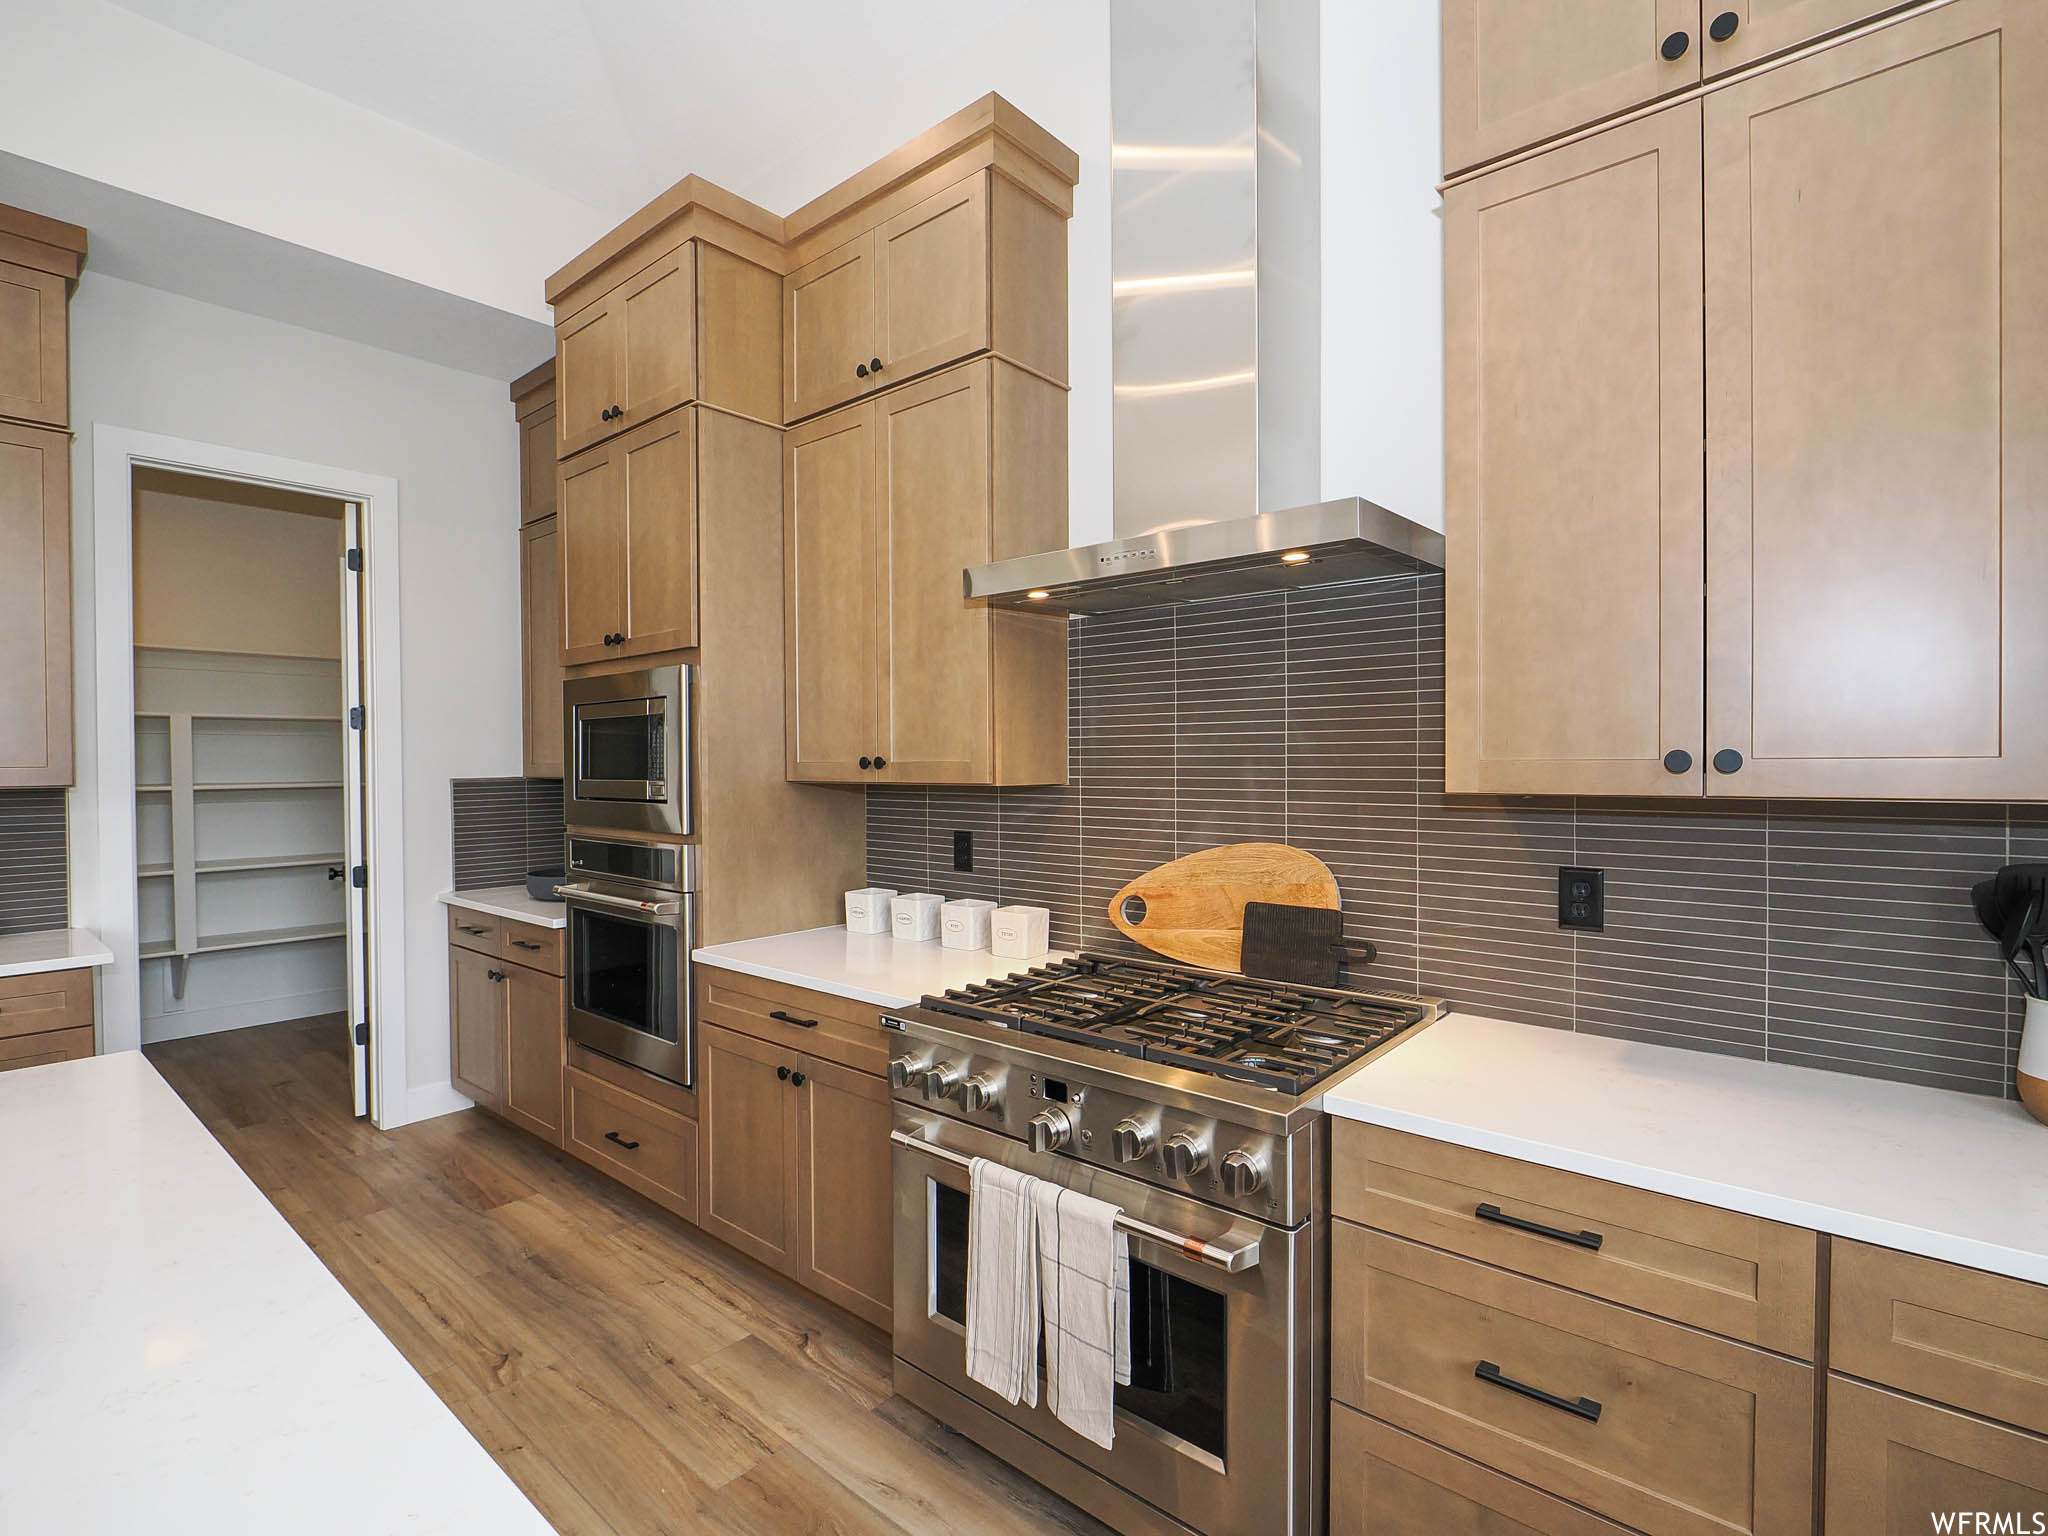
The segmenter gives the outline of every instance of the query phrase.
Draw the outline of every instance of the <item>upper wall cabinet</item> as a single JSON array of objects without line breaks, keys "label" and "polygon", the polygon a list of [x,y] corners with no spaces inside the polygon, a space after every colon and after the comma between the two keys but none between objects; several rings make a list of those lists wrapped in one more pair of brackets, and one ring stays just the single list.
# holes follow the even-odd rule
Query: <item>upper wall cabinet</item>
[{"label": "upper wall cabinet", "polygon": [[557,411],[554,362],[553,358],[512,383],[510,389],[519,431],[520,517],[522,526],[556,514],[557,474],[556,429]]},{"label": "upper wall cabinet", "polygon": [[558,521],[562,587],[562,663],[566,666],[689,648],[697,645],[697,409],[662,416],[562,464]]},{"label": "upper wall cabinet", "polygon": [[1894,8],[1877,0],[1539,0],[1443,0],[1443,153],[1447,171],[1460,171],[1619,113]]},{"label": "upper wall cabinet", "polygon": [[1457,792],[1993,799],[2039,797],[2048,778],[2048,628],[2028,599],[2048,578],[2048,94],[2016,86],[2048,72],[2048,12],[2033,0],[1955,0],[1743,78],[1705,96],[1454,186],[1447,193],[1447,786]]},{"label": "upper wall cabinet", "polygon": [[697,401],[772,419],[779,405],[777,342],[779,297],[776,274],[703,241],[688,241],[664,253],[557,322],[558,453],[563,458],[687,402]]},{"label": "upper wall cabinet", "polygon": [[[0,417],[60,427],[68,426],[68,280],[60,274],[0,259]],[[4,232],[0,232],[0,256],[7,250]]]}]

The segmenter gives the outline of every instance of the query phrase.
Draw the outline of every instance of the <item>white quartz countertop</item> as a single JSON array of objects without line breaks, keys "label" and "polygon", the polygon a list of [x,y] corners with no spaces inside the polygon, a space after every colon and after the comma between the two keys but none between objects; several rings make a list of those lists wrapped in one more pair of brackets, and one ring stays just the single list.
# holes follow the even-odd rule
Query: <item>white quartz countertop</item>
[{"label": "white quartz countertop", "polygon": [[692,952],[695,962],[837,995],[882,1008],[907,1008],[926,995],[1011,974],[1062,956],[1060,951],[1028,960],[996,958],[985,949],[970,951],[945,949],[939,942],[903,943],[888,935],[854,935],[840,925],[703,947]]},{"label": "white quartz countertop", "polygon": [[112,964],[113,953],[93,932],[83,929],[65,929],[0,936],[0,978]]},{"label": "white quartz countertop", "polygon": [[2040,1283],[2048,1283],[2048,1130],[2016,1102],[1454,1014],[1419,1032],[1325,1096],[1331,1114]]},{"label": "white quartz countertop", "polygon": [[555,929],[565,929],[567,924],[566,905],[562,902],[541,902],[532,897],[523,884],[443,892],[438,899],[449,906]]},{"label": "white quartz countertop", "polygon": [[367,1536],[371,1534],[547,1536],[543,1518],[139,1053],[128,1052],[0,1074],[0,1464],[0,1532],[160,1536]]}]

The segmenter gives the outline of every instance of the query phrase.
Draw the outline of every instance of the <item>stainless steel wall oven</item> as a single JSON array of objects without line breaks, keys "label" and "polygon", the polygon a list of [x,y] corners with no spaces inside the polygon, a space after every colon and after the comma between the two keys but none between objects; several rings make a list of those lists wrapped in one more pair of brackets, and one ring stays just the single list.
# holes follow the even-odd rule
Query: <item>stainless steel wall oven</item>
[{"label": "stainless steel wall oven", "polygon": [[698,931],[697,849],[691,844],[601,838],[571,833],[568,839],[568,880],[559,888],[567,902],[567,1031],[575,1042],[685,1087],[694,1087],[695,1047],[690,958]]}]

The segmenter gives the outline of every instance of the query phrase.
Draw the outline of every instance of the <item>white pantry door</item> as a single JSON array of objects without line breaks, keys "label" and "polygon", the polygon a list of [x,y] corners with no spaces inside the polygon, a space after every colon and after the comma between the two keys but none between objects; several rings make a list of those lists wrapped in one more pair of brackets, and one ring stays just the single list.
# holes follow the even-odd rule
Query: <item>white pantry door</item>
[{"label": "white pantry door", "polygon": [[344,635],[342,644],[346,943],[348,1003],[346,1017],[354,1115],[371,1113],[370,1031],[367,939],[366,778],[367,715],[363,695],[363,573],[362,506],[347,502],[344,509],[344,536],[340,570]]}]

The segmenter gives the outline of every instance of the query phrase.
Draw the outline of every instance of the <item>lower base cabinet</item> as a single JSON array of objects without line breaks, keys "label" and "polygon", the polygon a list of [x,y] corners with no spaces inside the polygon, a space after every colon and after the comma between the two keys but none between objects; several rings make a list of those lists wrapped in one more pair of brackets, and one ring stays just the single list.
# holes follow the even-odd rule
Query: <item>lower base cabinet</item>
[{"label": "lower base cabinet", "polygon": [[[523,925],[473,924],[452,920],[450,960],[451,1077],[455,1087],[481,1106],[558,1147],[563,1146],[565,1037],[563,981],[558,974],[501,958],[497,946],[534,945]],[[538,951],[544,964],[549,951]]]},{"label": "lower base cabinet", "polygon": [[[1959,1519],[1950,1530],[2010,1532],[2025,1536],[2048,1530],[2048,1439],[1837,1375],[1829,1380],[1824,1531],[1830,1536],[1926,1536],[1943,1517]],[[1976,1524],[1979,1514],[1989,1517],[1989,1524]]]},{"label": "lower base cabinet", "polygon": [[689,1221],[699,1221],[698,1125],[679,1113],[572,1065],[566,1072],[567,1122],[566,1151]]},{"label": "lower base cabinet", "polygon": [[90,968],[0,978],[0,1072],[88,1057],[95,1054],[94,974]]}]

